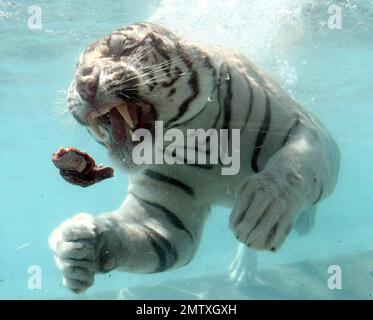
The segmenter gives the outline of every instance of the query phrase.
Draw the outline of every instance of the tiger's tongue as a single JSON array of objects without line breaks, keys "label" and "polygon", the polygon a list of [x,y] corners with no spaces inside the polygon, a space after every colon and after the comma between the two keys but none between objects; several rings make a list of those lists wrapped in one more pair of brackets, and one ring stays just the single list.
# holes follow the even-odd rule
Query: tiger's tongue
[{"label": "tiger's tongue", "polygon": [[119,144],[124,143],[126,138],[126,123],[121,115],[117,109],[118,108],[114,108],[108,113],[111,124],[111,136],[114,142],[114,143]]}]

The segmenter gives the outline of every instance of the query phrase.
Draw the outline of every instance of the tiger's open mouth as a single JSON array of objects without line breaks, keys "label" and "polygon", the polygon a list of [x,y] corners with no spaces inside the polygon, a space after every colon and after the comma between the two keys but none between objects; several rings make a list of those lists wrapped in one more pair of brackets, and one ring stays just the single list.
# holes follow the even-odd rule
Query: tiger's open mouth
[{"label": "tiger's open mouth", "polygon": [[156,116],[153,106],[142,101],[128,101],[122,100],[116,104],[98,105],[94,105],[95,109],[87,114],[87,122],[90,129],[98,141],[102,142],[111,152],[124,146],[131,149],[141,141],[134,141],[133,134],[138,129],[146,129],[153,133]]}]

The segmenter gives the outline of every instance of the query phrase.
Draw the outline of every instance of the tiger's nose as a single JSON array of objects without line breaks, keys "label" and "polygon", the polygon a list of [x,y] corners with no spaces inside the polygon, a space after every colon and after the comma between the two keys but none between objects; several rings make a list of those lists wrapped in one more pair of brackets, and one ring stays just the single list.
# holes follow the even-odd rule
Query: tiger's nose
[{"label": "tiger's nose", "polygon": [[77,75],[76,80],[76,89],[79,94],[81,98],[90,103],[94,102],[96,96],[99,79],[99,75],[100,74],[96,73],[95,74],[91,74],[86,76]]}]

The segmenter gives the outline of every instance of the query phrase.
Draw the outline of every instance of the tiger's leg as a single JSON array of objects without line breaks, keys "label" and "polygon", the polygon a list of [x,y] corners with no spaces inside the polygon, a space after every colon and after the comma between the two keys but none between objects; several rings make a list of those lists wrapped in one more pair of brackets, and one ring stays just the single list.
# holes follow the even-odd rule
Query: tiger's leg
[{"label": "tiger's leg", "polygon": [[[257,280],[258,254],[256,251],[249,248],[243,244],[239,244],[237,250],[236,255],[231,264],[229,268],[229,277],[237,286],[250,284]],[[294,224],[294,228],[299,236],[304,236],[308,234],[313,228],[315,220],[316,206],[312,206],[312,207],[308,209],[301,212],[296,220]]]},{"label": "tiger's leg", "polygon": [[339,166],[339,152],[333,140],[326,137],[322,140],[316,132],[304,131],[295,136],[292,140],[269,159],[262,171],[246,179],[238,193],[235,206],[230,219],[230,226],[238,240],[242,243],[254,249],[275,251],[281,246],[291,229],[293,220],[298,213],[314,205],[320,200],[330,194],[335,187]]},{"label": "tiger's leg", "polygon": [[155,188],[147,191],[147,186],[130,185],[130,192],[123,204],[119,209],[111,213],[101,215],[95,218],[90,215],[84,214],[78,215],[65,222],[53,232],[50,238],[50,245],[55,253],[57,265],[63,274],[65,285],[76,292],[81,292],[93,284],[95,272],[107,272],[116,268],[122,271],[140,273],[147,273],[160,272],[176,268],[184,265],[191,261],[199,245],[204,220],[208,211],[206,207],[200,206],[190,197],[187,202],[182,194],[170,186],[165,185],[161,188]]}]

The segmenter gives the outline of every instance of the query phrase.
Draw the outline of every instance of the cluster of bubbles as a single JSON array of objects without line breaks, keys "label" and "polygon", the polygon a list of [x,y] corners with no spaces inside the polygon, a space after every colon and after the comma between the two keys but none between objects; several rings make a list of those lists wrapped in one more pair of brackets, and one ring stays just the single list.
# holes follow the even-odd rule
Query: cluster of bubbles
[{"label": "cluster of bubbles", "polygon": [[207,44],[223,46],[236,49],[248,55],[257,62],[264,62],[272,52],[284,50],[288,46],[295,42],[303,36],[303,28],[300,16],[303,7],[310,0],[270,0],[262,1],[232,0],[228,1],[192,0],[187,2],[180,0],[163,0],[151,20],[159,22],[176,31],[185,38]]},{"label": "cluster of bubbles", "polygon": [[[351,41],[361,40],[361,36],[366,28],[368,38],[371,30],[369,22],[373,12],[373,0],[343,0],[339,1],[331,0],[322,1],[318,0],[268,0],[264,1],[252,0],[227,0],[223,1],[209,0],[191,0],[187,2],[180,0],[162,0],[158,8],[150,19],[174,30],[184,38],[209,45],[226,47],[235,49],[245,54],[255,63],[264,68],[289,87],[295,84],[298,80],[296,67],[288,60],[292,53],[301,46],[317,48],[319,43],[326,41],[345,44],[346,40]],[[328,10],[331,6],[338,6],[343,13],[343,29],[333,33],[328,26],[328,21],[330,17]]]}]

